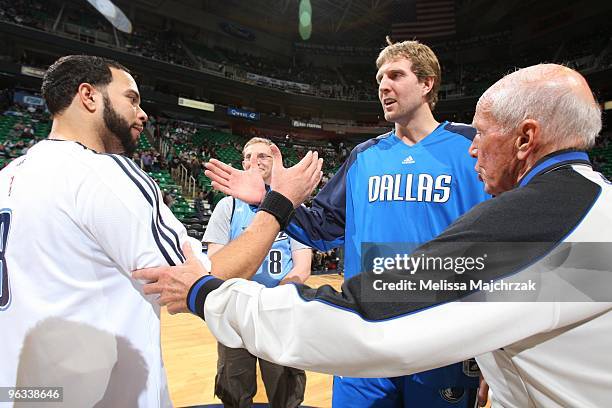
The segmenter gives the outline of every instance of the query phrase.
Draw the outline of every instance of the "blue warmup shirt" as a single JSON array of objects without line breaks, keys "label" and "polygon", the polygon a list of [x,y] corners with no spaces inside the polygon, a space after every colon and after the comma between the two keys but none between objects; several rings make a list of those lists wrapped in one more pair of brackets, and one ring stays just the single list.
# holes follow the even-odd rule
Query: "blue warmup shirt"
[{"label": "blue warmup shirt", "polygon": [[[356,146],[338,172],[323,188],[315,198],[311,208],[299,207],[294,218],[286,230],[289,235],[305,244],[321,250],[327,250],[345,244],[345,278],[350,278],[362,272],[362,243],[372,243],[376,253],[386,243],[402,243],[406,251],[437,236],[457,218],[479,203],[489,198],[474,169],[475,160],[469,156],[468,149],[476,133],[475,129],[468,125],[443,122],[431,133],[414,146],[408,146],[392,132],[385,134]],[[475,389],[478,385],[478,378],[466,372],[464,362],[395,379],[353,379],[346,377],[342,379],[343,385],[334,382],[334,405],[358,404],[356,398],[369,398],[378,392],[393,394],[402,389],[409,393],[407,402],[416,406],[444,407],[459,401],[449,402],[443,395],[452,387]],[[430,391],[408,391],[419,384],[425,385]],[[374,255],[368,252],[367,259]],[[462,397],[463,405],[468,400]]]},{"label": "blue warmup shirt", "polygon": [[[260,283],[269,288],[277,286],[282,279],[293,269],[293,265],[291,243],[287,234],[281,231],[276,238],[268,254],[260,267],[256,273],[252,278],[252,280]],[[251,206],[240,200],[234,198],[234,208],[230,224],[230,241],[235,240],[251,223],[256,213],[256,207]]]},{"label": "blue warmup shirt", "polygon": [[286,231],[291,236],[308,245],[324,251],[345,244],[345,277],[349,278],[361,272],[361,243],[400,243],[419,244],[429,240],[441,233],[454,220],[477,204],[490,197],[485,191],[474,170],[475,160],[469,156],[468,149],[475,134],[475,129],[466,125],[443,122],[430,134],[413,146],[406,145],[392,132],[385,134],[356,146],[338,172],[324,187],[315,198],[311,209],[301,206]]}]

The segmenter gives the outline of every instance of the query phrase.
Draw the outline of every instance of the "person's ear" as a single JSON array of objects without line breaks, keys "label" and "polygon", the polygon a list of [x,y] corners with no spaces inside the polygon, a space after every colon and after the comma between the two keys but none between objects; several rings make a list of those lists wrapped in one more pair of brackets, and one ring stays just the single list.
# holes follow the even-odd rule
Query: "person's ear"
[{"label": "person's ear", "polygon": [[515,144],[517,159],[523,161],[532,153],[538,142],[541,132],[541,127],[538,121],[531,119],[526,119],[518,126]]},{"label": "person's ear", "polygon": [[91,113],[95,112],[97,108],[97,103],[96,99],[98,99],[101,97],[100,93],[96,90],[94,86],[88,83],[81,83],[78,88],[76,97],[81,105]]},{"label": "person's ear", "polygon": [[422,84],[423,96],[426,97],[432,90],[434,86],[435,81],[435,77],[425,77],[420,81]]}]

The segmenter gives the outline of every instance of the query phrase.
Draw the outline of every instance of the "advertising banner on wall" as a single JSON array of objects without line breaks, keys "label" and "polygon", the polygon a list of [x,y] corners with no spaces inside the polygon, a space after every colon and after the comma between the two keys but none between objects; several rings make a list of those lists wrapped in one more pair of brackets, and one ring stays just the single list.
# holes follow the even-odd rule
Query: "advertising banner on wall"
[{"label": "advertising banner on wall", "polygon": [[23,91],[15,91],[13,98],[14,103],[22,105],[27,105],[37,107],[41,107],[45,105],[44,99],[38,96],[35,96]]},{"label": "advertising banner on wall", "polygon": [[230,116],[238,117],[250,120],[259,120],[260,118],[260,114],[256,112],[246,111],[246,110],[230,107],[229,106],[226,113]]},{"label": "advertising banner on wall", "polygon": [[192,108],[207,111],[214,112],[215,108],[214,109],[214,104],[204,102],[186,98],[180,97],[178,99],[178,105]]}]

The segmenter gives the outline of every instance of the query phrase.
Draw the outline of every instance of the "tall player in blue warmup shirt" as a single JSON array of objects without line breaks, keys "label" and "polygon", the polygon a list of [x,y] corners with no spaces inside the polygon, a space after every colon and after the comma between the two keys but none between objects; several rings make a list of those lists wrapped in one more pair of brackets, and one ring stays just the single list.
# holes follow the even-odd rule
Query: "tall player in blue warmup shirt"
[{"label": "tall player in blue warmup shirt", "polygon": [[[313,201],[312,208],[298,207],[295,216],[285,231],[291,236],[322,251],[345,244],[345,275],[349,278],[361,272],[361,243],[404,243],[415,245],[429,240],[436,236],[458,217],[489,197],[474,173],[475,160],[468,155],[468,149],[476,132],[471,126],[436,121],[432,113],[436,103],[441,77],[439,62],[430,48],[414,40],[394,44],[390,43],[377,57],[379,96],[386,120],[395,123],[394,130],[357,146],[335,176],[327,183]],[[479,373],[469,361],[404,377],[388,378],[334,378],[333,403],[334,407],[473,407]],[[263,199],[264,189],[261,183],[256,192],[252,183],[244,183],[249,174],[231,168],[231,182],[215,176],[209,169],[214,187],[252,202]]]},{"label": "tall player in blue warmup shirt", "polygon": [[[215,378],[215,393],[223,402],[225,407],[236,408],[250,406],[257,390],[256,369],[257,358],[244,349],[230,348],[218,342],[218,355],[217,374]],[[290,237],[281,230],[268,254],[252,279],[268,287],[273,287],[290,282],[303,283],[310,275],[312,250]],[[238,238],[251,223],[255,215],[257,207],[252,206],[241,200],[226,196],[216,205],[202,240],[208,243],[208,255],[212,255],[230,242]],[[259,359],[263,382],[270,405],[274,408],[290,408],[299,406],[304,397],[306,378],[304,371],[289,367],[285,367]],[[243,148],[243,165],[246,170],[252,169],[266,184],[270,184],[272,165],[271,140],[255,137],[248,141]]]},{"label": "tall player in blue warmup shirt", "polygon": [[[307,244],[322,250],[345,244],[345,274],[348,279],[361,271],[361,243],[380,243],[397,242],[416,244],[430,240],[444,230],[451,222],[477,204],[489,198],[474,172],[475,161],[467,152],[476,131],[467,125],[437,122],[432,115],[441,79],[439,62],[430,48],[414,40],[388,45],[377,58],[379,96],[386,120],[395,123],[395,130],[358,145],[338,172],[315,198],[311,209],[298,208],[293,221],[286,230],[290,235]],[[469,361],[409,376],[384,379],[367,379],[340,377],[334,378],[333,403],[334,407],[471,407],[478,384],[478,373]]]}]

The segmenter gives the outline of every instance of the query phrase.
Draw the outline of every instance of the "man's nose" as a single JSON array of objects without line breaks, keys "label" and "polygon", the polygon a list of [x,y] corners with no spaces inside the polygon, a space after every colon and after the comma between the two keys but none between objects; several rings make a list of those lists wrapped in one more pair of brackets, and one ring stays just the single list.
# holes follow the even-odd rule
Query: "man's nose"
[{"label": "man's nose", "polygon": [[472,141],[471,146],[470,144],[468,152],[472,158],[477,158],[479,144],[480,142],[480,136],[481,135],[477,134]]}]

